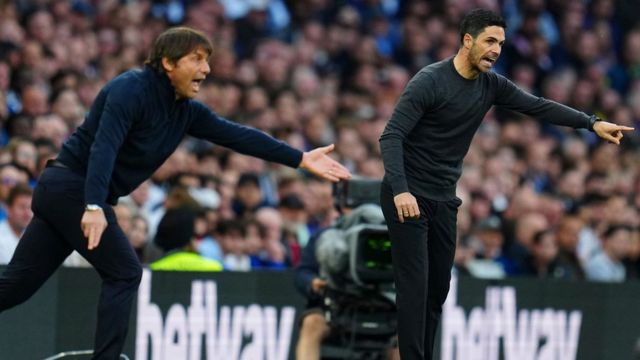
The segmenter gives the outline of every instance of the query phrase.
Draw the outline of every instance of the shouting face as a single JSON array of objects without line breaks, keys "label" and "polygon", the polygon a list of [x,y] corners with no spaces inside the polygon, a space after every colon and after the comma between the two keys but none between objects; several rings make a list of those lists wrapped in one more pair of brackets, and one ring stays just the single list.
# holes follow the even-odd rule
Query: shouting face
[{"label": "shouting face", "polygon": [[195,50],[179,59],[174,63],[167,58],[163,58],[162,61],[166,73],[175,89],[177,99],[185,99],[194,98],[198,92],[202,82],[210,71],[210,67],[208,62],[209,58],[207,51],[205,49],[198,47]]},{"label": "shouting face", "polygon": [[471,68],[478,72],[486,72],[490,70],[500,55],[505,39],[505,32],[503,28],[499,26],[488,26],[474,39],[469,35],[467,34],[471,43],[468,56]]}]

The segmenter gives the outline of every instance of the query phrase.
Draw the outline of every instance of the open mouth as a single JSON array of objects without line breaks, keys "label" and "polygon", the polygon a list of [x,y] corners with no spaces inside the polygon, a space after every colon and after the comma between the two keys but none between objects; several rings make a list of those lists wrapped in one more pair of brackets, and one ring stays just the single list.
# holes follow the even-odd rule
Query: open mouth
[{"label": "open mouth", "polygon": [[487,57],[483,57],[482,60],[483,61],[487,63],[490,68],[496,62],[497,58]]},{"label": "open mouth", "polygon": [[198,79],[196,79],[192,80],[192,87],[195,92],[198,92],[201,84],[202,83],[204,79],[202,78]]}]

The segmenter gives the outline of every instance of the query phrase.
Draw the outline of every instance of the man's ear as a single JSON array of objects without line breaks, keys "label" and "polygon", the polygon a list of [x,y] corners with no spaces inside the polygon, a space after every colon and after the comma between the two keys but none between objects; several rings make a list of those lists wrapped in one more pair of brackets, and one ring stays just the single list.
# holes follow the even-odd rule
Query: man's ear
[{"label": "man's ear", "polygon": [[463,44],[466,49],[470,49],[473,44],[473,36],[468,33],[466,33],[463,38]]},{"label": "man's ear", "polygon": [[170,72],[174,69],[175,65],[169,58],[165,57],[163,57],[161,61],[162,63],[163,69],[164,67],[165,72]]}]

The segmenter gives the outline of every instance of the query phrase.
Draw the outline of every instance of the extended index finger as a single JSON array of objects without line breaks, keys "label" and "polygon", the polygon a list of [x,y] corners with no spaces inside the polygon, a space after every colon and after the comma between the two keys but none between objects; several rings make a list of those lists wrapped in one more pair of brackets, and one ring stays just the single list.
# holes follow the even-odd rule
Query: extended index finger
[{"label": "extended index finger", "polygon": [[635,129],[632,127],[624,126],[620,126],[620,124],[617,129],[619,130],[626,131],[632,131]]},{"label": "extended index finger", "polygon": [[88,249],[91,250],[95,247],[94,242],[95,244],[96,231],[96,227],[94,226],[90,226],[89,230],[88,243]]},{"label": "extended index finger", "polygon": [[102,235],[105,229],[104,227],[97,227],[95,231],[94,245],[94,246],[92,247],[97,248],[100,242],[101,238]]}]

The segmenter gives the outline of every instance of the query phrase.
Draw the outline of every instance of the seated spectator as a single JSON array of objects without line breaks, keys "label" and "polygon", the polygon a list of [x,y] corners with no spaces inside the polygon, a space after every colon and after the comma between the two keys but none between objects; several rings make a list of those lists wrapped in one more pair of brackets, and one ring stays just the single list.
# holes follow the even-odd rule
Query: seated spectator
[{"label": "seated spectator", "polygon": [[282,240],[283,236],[282,230],[283,222],[281,213],[275,209],[266,207],[257,210],[255,218],[265,230],[263,241],[263,246],[266,256],[272,261],[278,263],[286,263],[286,250]]},{"label": "seated spectator", "polygon": [[25,168],[29,172],[30,180],[34,180],[37,169],[37,150],[34,144],[28,140],[16,137],[12,139],[7,146],[7,147],[11,154],[13,162]]},{"label": "seated spectator", "polygon": [[587,279],[595,281],[610,282],[623,282],[626,278],[626,272],[625,267],[622,261],[629,255],[631,240],[632,229],[628,226],[624,225],[613,225],[608,227],[603,236],[602,251],[595,255],[586,262],[585,269]]},{"label": "seated spectator", "polygon": [[602,252],[602,242],[599,235],[606,230],[605,214],[606,204],[609,198],[609,195],[603,195],[597,192],[593,192],[585,195],[580,204],[579,211],[579,215],[584,224],[578,236],[577,254],[583,264],[588,263],[592,257]]},{"label": "seated spectator", "polygon": [[19,184],[27,184],[29,179],[28,171],[19,165],[12,163],[9,163],[0,165],[0,220],[6,218],[6,211],[5,209],[11,189]]},{"label": "seated spectator", "polygon": [[155,207],[149,212],[147,214],[147,219],[149,222],[149,235],[152,239],[155,237],[157,226],[168,209],[173,208],[178,208],[183,206],[187,206],[193,209],[199,208],[199,205],[195,199],[191,196],[186,188],[179,186],[168,188],[166,195],[161,204]]},{"label": "seated spectator", "polygon": [[12,257],[22,234],[33,216],[31,209],[31,201],[33,193],[31,188],[24,184],[19,184],[11,189],[7,201],[7,217],[0,222],[0,264],[8,264]]},{"label": "seated spectator", "polygon": [[233,271],[247,271],[251,270],[251,260],[246,251],[246,243],[245,239],[246,233],[243,222],[238,220],[227,220],[219,223],[217,229],[217,237],[219,238],[224,254],[224,265],[225,269]]},{"label": "seated spectator", "polygon": [[504,237],[501,230],[501,221],[496,217],[490,217],[480,222],[475,228],[473,236],[468,240],[469,246],[475,254],[475,258],[466,262],[466,268],[472,276],[483,278],[504,278],[507,273],[507,267],[512,268],[509,261],[504,255],[502,251],[504,241]]},{"label": "seated spectator", "polygon": [[34,140],[44,138],[52,140],[57,149],[61,149],[62,145],[70,134],[70,131],[67,124],[57,115],[53,114],[41,115],[34,118],[33,127],[31,135]]},{"label": "seated spectator", "polygon": [[150,264],[151,270],[174,271],[222,271],[223,267],[221,263],[217,261],[205,258],[196,253],[193,246],[195,216],[193,211],[189,207],[169,208],[159,223],[155,238],[155,242],[165,253],[164,257]]},{"label": "seated spectator", "polygon": [[304,204],[297,194],[288,194],[279,201],[278,210],[282,216],[284,235],[284,243],[287,253],[287,261],[294,266],[298,264],[300,260],[302,248],[304,248],[309,241],[310,233],[307,224],[309,217]]},{"label": "seated spectator", "polygon": [[162,257],[162,250],[157,247],[153,242],[149,241],[149,226],[146,218],[138,214],[131,216],[130,224],[130,228],[127,234],[130,243],[137,255],[140,262],[144,264],[152,262]]},{"label": "seated spectator", "polygon": [[273,257],[272,252],[267,249],[268,243],[266,240],[267,229],[259,222],[255,219],[248,219],[245,224],[246,234],[245,238],[247,247],[246,251],[251,260],[251,269],[282,269],[286,268],[284,253],[281,256]]},{"label": "seated spectator", "polygon": [[216,212],[209,209],[202,209],[197,211],[196,212],[195,233],[197,245],[197,249],[200,254],[206,258],[222,262],[224,258],[222,248],[218,240],[213,235],[209,226],[209,219],[207,218],[208,214],[216,214]]},{"label": "seated spectator", "polygon": [[556,233],[552,230],[547,229],[536,233],[532,239],[531,253],[524,261],[521,275],[542,278],[567,278],[571,271],[565,264],[561,264],[558,258],[558,245],[556,239]]},{"label": "seated spectator", "polygon": [[113,207],[114,212],[116,216],[117,222],[125,234],[128,236],[130,232],[131,226],[131,221],[134,211],[132,207],[125,203],[119,203]]},{"label": "seated spectator", "polygon": [[581,219],[576,216],[565,216],[559,223],[556,235],[559,249],[558,254],[558,261],[567,272],[564,277],[566,279],[581,280],[585,278],[584,270],[577,253],[577,248],[579,239],[578,237],[580,232],[584,225]]},{"label": "seated spectator", "polygon": [[[549,224],[547,218],[540,212],[537,211],[524,214],[518,217],[515,222],[515,226],[514,237],[510,243],[510,246],[506,247],[505,250],[507,257],[516,265],[507,272],[511,275],[514,275],[520,273],[526,258],[530,255],[533,244],[533,237],[535,234],[548,228]],[[538,204],[542,203],[538,197]]]},{"label": "seated spectator", "polygon": [[254,173],[245,173],[239,176],[236,186],[235,195],[233,202],[233,210],[236,216],[240,217],[247,216],[254,214],[257,209],[267,205],[264,195],[261,189],[259,176]]}]

